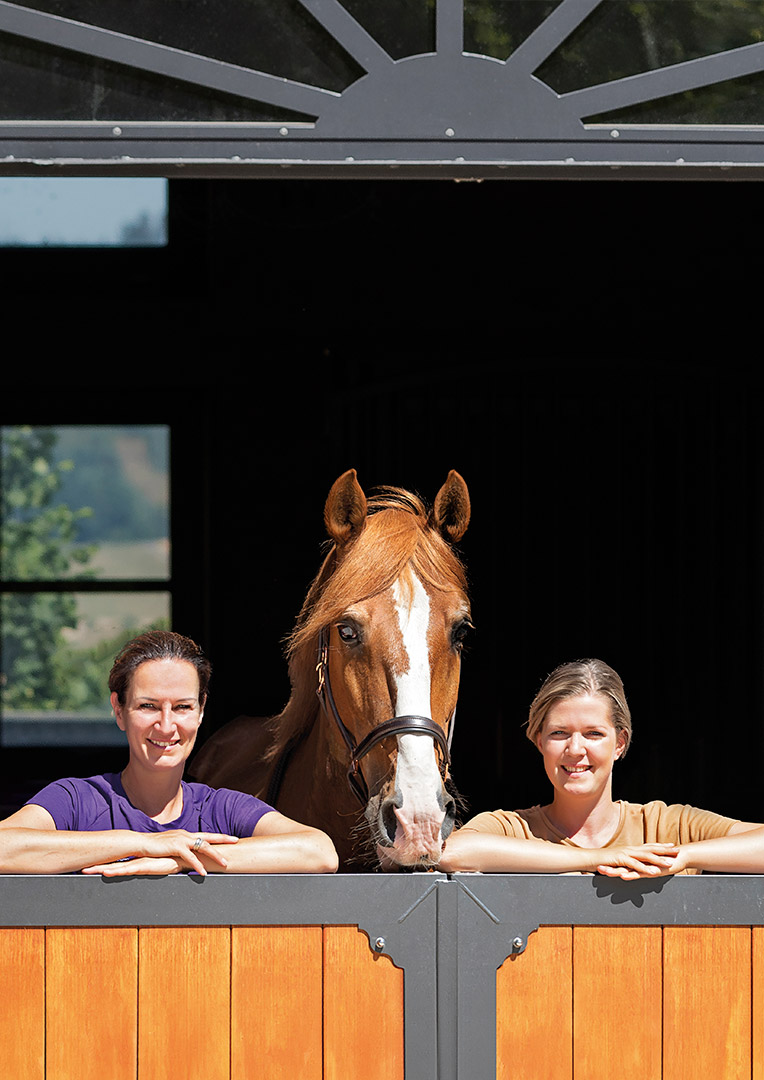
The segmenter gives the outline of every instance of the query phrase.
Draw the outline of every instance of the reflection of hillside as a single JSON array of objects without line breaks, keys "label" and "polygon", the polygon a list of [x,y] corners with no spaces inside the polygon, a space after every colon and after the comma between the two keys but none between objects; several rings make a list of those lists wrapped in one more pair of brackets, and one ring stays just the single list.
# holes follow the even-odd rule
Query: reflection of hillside
[{"label": "reflection of hillside", "polygon": [[[88,506],[93,512],[78,523],[78,540],[83,543],[97,543],[102,549],[108,544],[126,544],[125,553],[134,542],[151,544],[159,537],[167,537],[169,532],[169,447],[168,428],[162,425],[148,425],[103,427],[71,425],[55,429],[58,436],[58,453],[61,458],[72,462],[74,467],[62,474],[62,498],[69,506]],[[130,576],[167,577],[166,562],[163,570],[145,574],[125,568],[107,576],[122,578]]]},{"label": "reflection of hillside", "polygon": [[126,222],[120,227],[119,246],[138,247],[145,247],[164,246],[167,242],[167,232],[166,213],[150,214],[144,211],[136,219]]},{"label": "reflection of hillside", "polygon": [[[167,580],[170,575],[170,541],[166,538],[131,542],[105,542],[94,545],[94,552],[87,562],[88,577],[104,580]],[[61,575],[65,579],[81,572],[81,566],[73,565],[70,569],[70,573]]]},{"label": "reflection of hillside", "polygon": [[89,565],[99,578],[113,579],[134,578],[141,580],[167,579],[169,575],[170,542],[167,538],[153,540],[118,543],[104,543],[99,545]]},{"label": "reflection of hillside", "polygon": [[115,434],[114,445],[117,456],[122,466],[125,479],[154,506],[166,507],[168,495],[168,478],[166,462],[158,466],[150,460],[145,434]]},{"label": "reflection of hillside", "polygon": [[[153,626],[163,625],[169,618],[167,593],[125,593],[77,593],[75,597],[77,621],[76,627],[64,628],[61,632],[63,639],[70,648],[82,650],[129,636]],[[104,661],[104,680],[108,673],[111,657]],[[116,651],[117,645],[112,648],[109,644],[110,654]]]}]

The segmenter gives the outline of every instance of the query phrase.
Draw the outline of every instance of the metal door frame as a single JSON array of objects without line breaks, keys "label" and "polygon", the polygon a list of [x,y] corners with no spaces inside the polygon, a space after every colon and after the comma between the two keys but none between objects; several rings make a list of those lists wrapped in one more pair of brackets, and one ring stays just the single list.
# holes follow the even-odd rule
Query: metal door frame
[{"label": "metal door frame", "polygon": [[564,0],[505,61],[464,52],[463,0],[436,0],[435,52],[394,60],[337,0],[299,0],[303,7],[367,73],[339,93],[77,22],[0,0],[0,33],[183,82],[196,89],[221,92],[314,116],[313,123],[183,123],[28,121],[0,121],[0,175],[104,175],[220,177],[289,177],[618,178],[759,178],[764,167],[764,127],[729,126],[585,124],[586,117],[764,71],[764,41],[559,95],[533,74],[540,65],[604,0]]}]

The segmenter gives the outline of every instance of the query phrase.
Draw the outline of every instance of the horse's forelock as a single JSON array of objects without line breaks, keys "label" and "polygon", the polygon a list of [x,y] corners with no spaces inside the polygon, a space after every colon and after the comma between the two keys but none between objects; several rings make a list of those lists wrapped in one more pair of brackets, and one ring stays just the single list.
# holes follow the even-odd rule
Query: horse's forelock
[{"label": "horse's forelock", "polygon": [[467,591],[466,576],[461,562],[443,538],[428,525],[425,505],[415,496],[393,489],[386,489],[385,493],[370,500],[370,511],[365,529],[341,557],[332,549],[310,591],[297,625],[288,642],[288,653],[293,656],[306,643],[315,639],[322,628],[340,617],[349,606],[377,595],[391,586],[409,567],[423,583],[436,590]]}]

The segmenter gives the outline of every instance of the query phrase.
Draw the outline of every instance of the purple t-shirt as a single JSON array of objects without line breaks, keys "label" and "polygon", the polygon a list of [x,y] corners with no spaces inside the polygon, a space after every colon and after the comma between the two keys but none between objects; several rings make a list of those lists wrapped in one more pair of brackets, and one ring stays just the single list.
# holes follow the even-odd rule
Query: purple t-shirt
[{"label": "purple t-shirt", "polygon": [[183,810],[176,820],[161,824],[131,805],[125,793],[119,772],[85,778],[67,778],[51,783],[26,802],[44,808],[51,814],[58,830],[91,831],[122,829],[145,833],[181,829],[191,832],[214,832],[245,838],[251,836],[258,822],[272,807],[253,796],[226,788],[214,789],[199,783],[182,782]]}]

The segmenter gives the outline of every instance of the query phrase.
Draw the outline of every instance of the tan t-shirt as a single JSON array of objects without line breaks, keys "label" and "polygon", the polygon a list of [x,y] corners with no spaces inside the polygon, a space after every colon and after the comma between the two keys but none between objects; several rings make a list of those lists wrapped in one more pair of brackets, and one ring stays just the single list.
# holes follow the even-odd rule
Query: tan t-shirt
[{"label": "tan t-shirt", "polygon": [[[628,846],[659,842],[685,843],[725,836],[737,820],[681,804],[668,805],[658,800],[645,804],[634,804],[619,800],[620,815],[618,824],[611,838],[603,847]],[[581,847],[556,829],[539,805],[531,808],[512,812],[500,810],[478,814],[462,827],[467,830],[525,839],[534,838],[575,847]],[[701,871],[689,869],[681,873],[695,874]]]}]

